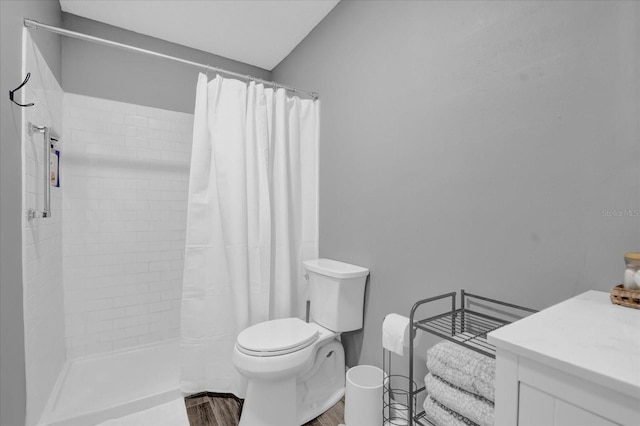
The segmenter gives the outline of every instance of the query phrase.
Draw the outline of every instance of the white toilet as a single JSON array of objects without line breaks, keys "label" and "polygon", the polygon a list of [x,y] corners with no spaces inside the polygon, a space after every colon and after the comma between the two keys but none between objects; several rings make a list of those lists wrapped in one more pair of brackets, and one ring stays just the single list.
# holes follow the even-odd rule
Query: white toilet
[{"label": "white toilet", "polygon": [[239,426],[300,426],[326,411],[343,397],[345,390],[345,366],[344,351],[339,339],[340,333],[362,328],[365,282],[369,271],[365,268],[328,259],[317,259],[303,262],[309,278],[310,292],[310,323],[305,322],[297,318],[288,318],[263,322],[245,329],[238,336],[233,355],[233,362],[237,369],[247,380],[247,389]]}]

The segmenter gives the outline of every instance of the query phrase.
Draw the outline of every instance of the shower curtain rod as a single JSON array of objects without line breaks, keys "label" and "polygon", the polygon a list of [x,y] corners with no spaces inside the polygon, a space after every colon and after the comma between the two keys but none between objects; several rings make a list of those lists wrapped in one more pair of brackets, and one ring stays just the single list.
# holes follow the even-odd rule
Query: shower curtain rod
[{"label": "shower curtain rod", "polygon": [[24,18],[24,26],[28,28],[41,29],[62,35],[113,47],[157,57],[178,62],[192,66],[244,79],[251,80],[268,85],[285,89],[296,93],[300,93],[318,100],[319,96],[316,92],[308,91],[264,80],[260,78],[242,74],[176,57],[153,51],[121,43],[53,26],[45,24],[29,19]]}]

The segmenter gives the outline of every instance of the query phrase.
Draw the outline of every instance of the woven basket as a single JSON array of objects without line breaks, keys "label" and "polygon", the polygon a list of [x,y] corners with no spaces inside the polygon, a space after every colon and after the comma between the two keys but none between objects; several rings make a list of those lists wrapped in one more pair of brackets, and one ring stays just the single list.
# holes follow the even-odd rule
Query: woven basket
[{"label": "woven basket", "polygon": [[621,284],[612,289],[610,293],[610,299],[612,303],[631,308],[640,309],[640,290],[625,289],[624,286]]}]

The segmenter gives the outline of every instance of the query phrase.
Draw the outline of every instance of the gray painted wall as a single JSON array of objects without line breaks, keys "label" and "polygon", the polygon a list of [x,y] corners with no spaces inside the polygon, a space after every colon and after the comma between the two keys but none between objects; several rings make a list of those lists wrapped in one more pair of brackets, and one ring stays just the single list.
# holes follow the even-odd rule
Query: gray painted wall
[{"label": "gray painted wall", "polygon": [[589,289],[608,291],[621,280],[624,251],[640,250],[640,216],[617,217],[615,211],[640,209],[640,87],[640,4],[636,2],[454,2],[344,1],[272,72],[275,81],[319,91],[322,102],[320,165],[320,255],[370,267],[364,332],[346,336],[349,363],[381,364],[381,323],[388,312],[407,314],[416,300],[460,288],[541,309]]},{"label": "gray painted wall", "polygon": [[[182,112],[193,113],[197,76],[202,70],[182,64],[67,37],[63,37],[62,48],[62,87],[65,92],[85,95]],[[63,25],[68,29],[205,64],[252,76],[270,80],[272,74],[266,70],[211,54],[70,14],[63,12]]]},{"label": "gray painted wall", "polygon": [[[2,144],[0,153],[0,350],[0,426],[14,426],[24,424],[25,418],[26,396],[22,272],[21,233],[22,198],[21,177],[21,108],[10,103],[6,97],[8,92],[19,85],[25,77],[21,74],[22,58],[22,40],[23,18],[30,18],[56,25],[61,24],[61,12],[58,0],[38,1],[4,1],[0,2],[0,84],[3,95],[0,112],[0,132]],[[33,36],[55,76],[60,81],[61,65],[60,52],[61,46],[59,36],[40,32]]]}]

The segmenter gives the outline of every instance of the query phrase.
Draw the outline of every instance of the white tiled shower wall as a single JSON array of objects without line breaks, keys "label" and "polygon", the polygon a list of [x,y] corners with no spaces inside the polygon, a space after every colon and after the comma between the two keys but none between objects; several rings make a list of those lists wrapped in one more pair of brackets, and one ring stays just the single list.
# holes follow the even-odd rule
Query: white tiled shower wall
[{"label": "white tiled shower wall", "polygon": [[64,100],[65,149],[61,159],[62,201],[65,218],[63,226],[63,263],[67,350],[70,358],[78,357],[150,343],[164,339],[178,337],[179,332],[189,170],[193,115],[66,93]]},{"label": "white tiled shower wall", "polygon": [[[51,217],[27,220],[26,211],[31,208],[42,214],[44,183],[44,137],[42,133],[31,134],[24,130],[23,153],[23,245],[23,284],[27,405],[26,425],[32,425],[37,423],[66,359],[65,345],[62,255],[62,216],[60,188],[51,187]],[[30,122],[37,126],[47,126],[62,134],[62,116],[63,92],[27,31],[25,35],[25,71],[31,73],[31,77],[24,89],[24,102],[35,105],[22,109],[26,125]],[[20,126],[20,117],[12,117],[15,124]],[[20,250],[20,242],[16,242],[16,250]],[[3,141],[3,143],[14,143],[14,141]]]}]

